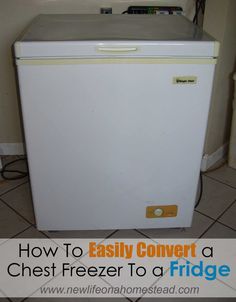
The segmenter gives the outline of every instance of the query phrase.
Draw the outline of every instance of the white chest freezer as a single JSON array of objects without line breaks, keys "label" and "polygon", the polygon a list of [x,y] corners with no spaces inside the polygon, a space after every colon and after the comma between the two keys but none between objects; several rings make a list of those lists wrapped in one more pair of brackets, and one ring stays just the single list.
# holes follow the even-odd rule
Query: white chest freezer
[{"label": "white chest freezer", "polygon": [[191,223],[196,195],[215,64],[218,53],[218,43],[182,16],[118,15],[39,15],[15,44],[15,54],[18,73],[30,176],[37,227],[42,230],[59,230],[188,227]]}]

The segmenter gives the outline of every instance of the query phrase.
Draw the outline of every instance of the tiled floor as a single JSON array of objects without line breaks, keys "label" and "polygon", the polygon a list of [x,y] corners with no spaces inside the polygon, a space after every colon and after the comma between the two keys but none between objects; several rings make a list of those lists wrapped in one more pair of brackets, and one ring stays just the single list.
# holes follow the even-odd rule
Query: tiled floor
[{"label": "tiled floor", "polygon": [[[203,176],[203,194],[201,202],[195,211],[192,227],[187,229],[159,229],[125,230],[87,231],[61,232],[41,232],[36,229],[31,199],[30,189],[28,179],[24,179],[17,181],[5,181],[0,178],[0,238],[18,238],[69,237],[93,237],[134,238],[150,237],[169,238],[185,238],[189,237],[206,238],[236,238],[236,171],[225,165],[217,170],[208,173]],[[225,301],[225,299],[199,299],[203,302],[209,301],[214,302]],[[166,298],[164,302],[179,301],[181,299],[170,299]],[[16,167],[22,168],[24,163],[18,163]],[[84,302],[92,301],[92,299],[79,299]],[[117,302],[121,301],[128,301],[125,299],[115,299]],[[113,301],[114,299],[107,299],[104,301]],[[32,299],[36,302],[40,299]],[[8,300],[0,299],[4,302]],[[160,302],[164,299],[158,299]],[[145,301],[144,297],[141,301]]]}]

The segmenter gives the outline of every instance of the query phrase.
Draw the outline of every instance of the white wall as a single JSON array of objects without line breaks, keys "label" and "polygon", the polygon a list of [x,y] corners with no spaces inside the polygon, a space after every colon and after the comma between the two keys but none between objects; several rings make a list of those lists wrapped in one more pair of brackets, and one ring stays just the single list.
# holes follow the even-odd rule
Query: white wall
[{"label": "white wall", "polygon": [[235,17],[236,9],[236,0],[207,0],[204,22],[204,29],[221,43],[220,54],[215,75],[211,105],[209,116],[208,126],[205,147],[205,154],[211,154],[218,150],[223,145],[228,142],[229,138],[232,111],[233,89],[233,73],[236,69],[236,15]]},{"label": "white wall", "polygon": [[[120,13],[125,10],[130,5],[179,5],[183,7],[187,14],[187,15],[192,17],[193,13],[193,4],[194,0],[177,0],[149,1],[103,0],[0,0],[0,86],[0,143],[17,143],[22,141],[22,132],[20,122],[19,106],[17,97],[11,46],[16,38],[35,16],[42,13],[99,13],[100,7],[104,7],[111,6],[113,9],[113,13]],[[1,145],[0,147],[0,155],[1,153]]]}]

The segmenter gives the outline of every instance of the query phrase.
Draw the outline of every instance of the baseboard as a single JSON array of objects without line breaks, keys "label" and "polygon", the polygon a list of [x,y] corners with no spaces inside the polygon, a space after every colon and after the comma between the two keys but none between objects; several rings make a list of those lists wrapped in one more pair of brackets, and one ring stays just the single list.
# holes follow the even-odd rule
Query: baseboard
[{"label": "baseboard", "polygon": [[0,156],[7,155],[24,155],[25,153],[25,148],[23,143],[0,143]]},{"label": "baseboard", "polygon": [[203,159],[202,157],[201,167],[201,171],[204,172],[208,170],[210,168],[216,163],[220,160],[225,158],[227,154],[228,150],[228,143],[226,143],[213,153],[211,154],[204,154]]}]

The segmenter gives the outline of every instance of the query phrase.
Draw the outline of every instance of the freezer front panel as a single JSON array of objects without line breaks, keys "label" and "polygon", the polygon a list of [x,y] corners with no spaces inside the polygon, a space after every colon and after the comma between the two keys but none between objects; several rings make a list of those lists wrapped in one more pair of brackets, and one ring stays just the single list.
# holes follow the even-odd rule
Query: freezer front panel
[{"label": "freezer front panel", "polygon": [[[18,66],[21,98],[34,206],[38,228],[42,230],[61,230],[184,227],[189,227],[191,223],[196,194],[209,106],[214,65],[193,63],[183,64],[166,64],[132,61],[87,61],[68,64],[64,61],[57,65],[50,62],[41,62]],[[174,206],[177,214],[170,217],[161,214],[161,210],[169,209],[164,206]]]}]

